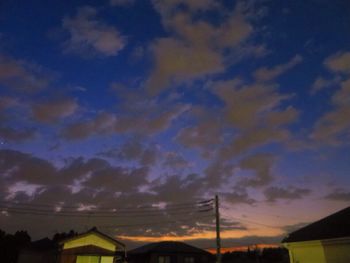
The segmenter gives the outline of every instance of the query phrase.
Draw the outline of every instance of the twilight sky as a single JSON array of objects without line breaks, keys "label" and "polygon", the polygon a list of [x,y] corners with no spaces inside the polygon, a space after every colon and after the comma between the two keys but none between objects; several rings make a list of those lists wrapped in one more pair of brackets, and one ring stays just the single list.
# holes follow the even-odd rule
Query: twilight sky
[{"label": "twilight sky", "polygon": [[[190,205],[199,200],[211,199],[216,193],[220,195],[223,229],[223,247],[278,242],[288,231],[348,206],[350,197],[350,2],[346,0],[273,1],[269,0],[227,1],[199,0],[111,0],[39,1],[1,0],[0,8],[0,226],[8,232],[26,228],[35,239],[70,229],[81,231],[96,224],[104,232],[131,243],[165,239],[186,240],[203,248],[213,247],[214,228],[212,212],[198,212]],[[123,209],[112,217],[97,216],[111,208]],[[8,206],[18,209],[9,212]]]}]

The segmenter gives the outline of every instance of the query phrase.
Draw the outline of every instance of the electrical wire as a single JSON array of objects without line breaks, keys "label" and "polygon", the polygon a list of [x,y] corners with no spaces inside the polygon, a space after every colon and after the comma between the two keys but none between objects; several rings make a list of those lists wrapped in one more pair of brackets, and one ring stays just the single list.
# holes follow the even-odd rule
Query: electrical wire
[{"label": "electrical wire", "polygon": [[[113,228],[126,227],[145,226],[153,226],[165,224],[172,223],[185,222],[189,222],[196,219],[211,218],[213,218],[213,215],[208,215],[206,216],[202,216],[197,218],[191,217],[193,218],[181,219],[177,220],[159,221],[155,221],[147,223],[133,224],[114,225],[101,225],[98,227],[103,228]],[[215,227],[214,224],[213,227]]]},{"label": "electrical wire", "polygon": [[[120,212],[143,212],[163,210],[179,210],[189,208],[187,209],[192,209],[198,207],[204,207],[208,205],[213,205],[213,199],[204,200],[190,203],[179,203],[165,204],[164,207],[156,206],[150,206],[128,207],[102,207],[97,208],[98,211],[110,210],[116,210]],[[58,207],[61,209],[78,209],[82,206],[69,206],[56,204],[34,204],[24,203],[8,202],[4,202],[0,202],[0,206],[6,206],[27,207],[31,207],[35,208],[40,207],[47,207],[51,208],[54,206]],[[86,206],[90,206],[92,204],[81,204]]]},{"label": "electrical wire", "polygon": [[165,211],[161,211],[157,213],[150,213],[128,214],[120,214],[117,212],[106,213],[94,212],[83,212],[79,211],[71,212],[66,212],[47,210],[32,209],[20,208],[0,207],[4,212],[12,213],[17,214],[40,215],[56,216],[71,217],[93,217],[91,218],[100,217],[113,217],[117,218],[124,217],[130,218],[141,217],[152,217],[165,215],[172,216],[189,214],[202,213],[206,213],[212,211],[212,209],[208,210],[187,211],[171,212]]},{"label": "electrical wire", "polygon": [[0,206],[0,209],[18,210],[39,212],[70,213],[77,213],[81,214],[85,213],[90,214],[110,214],[127,215],[134,216],[132,215],[147,214],[159,214],[168,213],[173,214],[187,212],[203,212],[214,209],[213,208],[212,206],[195,207],[191,208],[171,210],[169,209],[160,209],[149,211],[131,211],[125,212],[118,210],[95,210],[97,209],[91,210],[67,210],[61,209],[57,210],[51,209],[41,209],[29,207],[15,206]]},{"label": "electrical wire", "polygon": [[0,204],[0,209],[6,212],[13,213],[21,214],[42,215],[68,216],[77,217],[143,217],[152,216],[171,215],[171,216],[183,214],[203,213],[208,212],[213,210],[213,205],[212,200],[205,200],[195,203],[190,207],[180,207],[168,209],[167,207],[163,208],[155,208],[151,210],[145,210],[141,209],[133,210],[114,210],[100,210],[102,209],[84,210],[80,211],[76,209],[72,210],[66,206],[59,207],[60,210],[49,209],[39,205],[29,204],[11,203],[7,202],[5,206]]}]

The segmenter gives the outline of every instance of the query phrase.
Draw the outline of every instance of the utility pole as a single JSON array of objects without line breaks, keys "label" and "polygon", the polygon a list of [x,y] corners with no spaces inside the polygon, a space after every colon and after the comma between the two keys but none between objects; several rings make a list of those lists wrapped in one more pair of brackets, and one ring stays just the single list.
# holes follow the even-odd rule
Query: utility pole
[{"label": "utility pole", "polygon": [[220,230],[220,222],[219,205],[219,199],[218,195],[215,195],[215,207],[216,225],[216,263],[221,263],[221,247]]}]

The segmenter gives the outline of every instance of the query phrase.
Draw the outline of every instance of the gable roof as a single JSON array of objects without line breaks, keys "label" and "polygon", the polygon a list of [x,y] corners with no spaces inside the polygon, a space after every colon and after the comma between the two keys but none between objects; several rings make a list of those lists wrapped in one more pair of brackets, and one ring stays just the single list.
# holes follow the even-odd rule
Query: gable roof
[{"label": "gable roof", "polygon": [[163,242],[152,243],[136,248],[130,251],[129,250],[129,254],[144,254],[157,252],[170,253],[187,253],[204,254],[208,254],[212,255],[210,253],[204,250],[190,245],[182,242],[170,241],[161,241]]},{"label": "gable roof", "polygon": [[306,241],[317,240],[331,239],[336,238],[350,237],[350,207],[349,207],[330,215],[320,220],[306,226],[298,230],[291,233],[285,238],[282,241],[282,243],[286,243]]},{"label": "gable roof", "polygon": [[87,236],[91,234],[95,234],[106,240],[107,240],[115,244],[117,244],[123,247],[125,247],[125,244],[116,240],[113,238],[99,231],[98,231],[96,227],[94,227],[92,228],[86,232],[82,233],[70,238],[65,239],[60,242],[60,244],[63,244],[67,242],[81,238]]}]

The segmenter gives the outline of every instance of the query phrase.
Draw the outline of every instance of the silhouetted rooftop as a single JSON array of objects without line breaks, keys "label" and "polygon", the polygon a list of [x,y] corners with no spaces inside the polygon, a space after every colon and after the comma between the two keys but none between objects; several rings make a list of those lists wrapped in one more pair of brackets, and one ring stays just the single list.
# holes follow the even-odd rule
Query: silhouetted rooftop
[{"label": "silhouetted rooftop", "polygon": [[101,232],[95,227],[92,228],[86,232],[82,233],[72,237],[65,239],[60,242],[60,244],[66,243],[66,242],[77,239],[90,234],[93,233],[94,233],[116,244],[118,244],[123,247],[125,247],[125,244]]},{"label": "silhouetted rooftop", "polygon": [[344,209],[315,222],[289,234],[287,237],[282,240],[282,243],[287,243],[304,241],[319,240],[330,239],[337,238],[350,237],[350,206]]},{"label": "silhouetted rooftop", "polygon": [[151,243],[137,248],[130,251],[129,250],[129,254],[142,254],[158,252],[162,252],[181,253],[201,253],[201,254],[205,253],[210,254],[209,252],[182,242],[168,241],[162,241],[164,242]]}]

